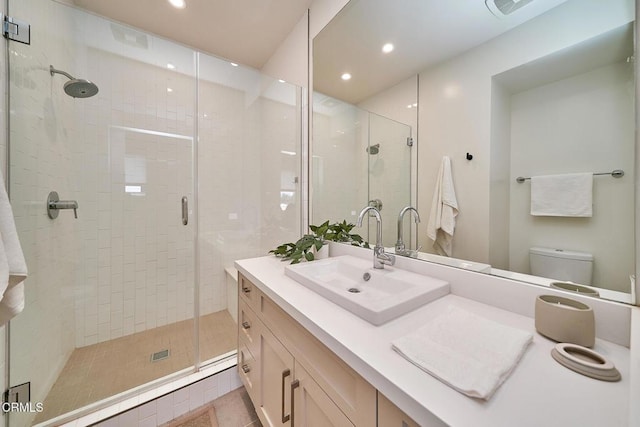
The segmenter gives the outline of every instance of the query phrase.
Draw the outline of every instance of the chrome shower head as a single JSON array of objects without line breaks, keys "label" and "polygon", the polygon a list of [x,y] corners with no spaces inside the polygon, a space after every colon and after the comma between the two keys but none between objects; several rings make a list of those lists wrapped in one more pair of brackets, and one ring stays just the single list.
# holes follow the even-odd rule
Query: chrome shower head
[{"label": "chrome shower head", "polygon": [[63,87],[64,91],[69,95],[75,98],[85,98],[93,96],[98,93],[99,89],[95,84],[87,80],[81,79],[74,79],[66,82]]},{"label": "chrome shower head", "polygon": [[373,145],[366,148],[367,153],[369,153],[369,155],[376,155],[380,152],[379,151],[380,143]]},{"label": "chrome shower head", "polygon": [[85,98],[93,96],[98,93],[99,89],[95,84],[88,80],[82,79],[77,79],[64,71],[55,69],[51,64],[50,66],[50,73],[52,76],[57,73],[63,75],[69,79],[63,86],[65,93],[75,98]]}]

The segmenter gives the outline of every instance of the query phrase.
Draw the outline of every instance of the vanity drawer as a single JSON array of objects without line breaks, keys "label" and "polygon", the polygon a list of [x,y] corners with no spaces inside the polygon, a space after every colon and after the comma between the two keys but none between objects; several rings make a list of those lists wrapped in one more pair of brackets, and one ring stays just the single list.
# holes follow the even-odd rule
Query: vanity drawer
[{"label": "vanity drawer", "polygon": [[261,293],[260,298],[260,309],[257,313],[264,325],[278,337],[295,358],[296,363],[300,363],[303,367],[347,417],[356,425],[375,425],[376,390],[357,373],[284,311],[270,299]]},{"label": "vanity drawer", "polygon": [[257,310],[259,300],[257,287],[249,280],[241,274],[239,274],[238,279],[238,292],[240,296],[239,301],[244,300],[252,309]]},{"label": "vanity drawer", "polygon": [[238,345],[238,354],[237,352],[238,362],[237,367],[240,378],[244,385],[251,399],[256,403],[258,395],[259,387],[257,383],[259,378],[259,367],[254,357],[245,344],[243,340],[239,340]]},{"label": "vanity drawer", "polygon": [[239,339],[243,341],[252,354],[258,354],[259,338],[260,335],[259,330],[259,320],[257,320],[255,312],[248,306],[247,302],[240,298],[238,305],[238,333]]}]

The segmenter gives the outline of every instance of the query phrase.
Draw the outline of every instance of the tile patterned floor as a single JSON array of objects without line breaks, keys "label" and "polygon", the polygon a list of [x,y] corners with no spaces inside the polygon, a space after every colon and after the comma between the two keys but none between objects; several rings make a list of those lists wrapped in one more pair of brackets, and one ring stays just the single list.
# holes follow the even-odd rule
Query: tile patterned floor
[{"label": "tile patterned floor", "polygon": [[212,405],[215,411],[219,427],[262,427],[250,398],[245,388],[241,387],[229,393],[228,393],[213,401]]},{"label": "tile patterned floor", "polygon": [[160,427],[262,427],[251,401],[243,386],[215,400],[211,403],[204,406],[182,416]]},{"label": "tile patterned floor", "polygon": [[[191,319],[74,350],[53,387],[44,402],[44,411],[37,416],[36,423],[46,420],[164,376],[193,365],[194,355],[194,323]],[[230,314],[225,310],[200,317],[200,350],[200,360],[206,360],[236,349],[237,326]],[[164,349],[170,349],[170,358],[151,363],[151,354]]]}]

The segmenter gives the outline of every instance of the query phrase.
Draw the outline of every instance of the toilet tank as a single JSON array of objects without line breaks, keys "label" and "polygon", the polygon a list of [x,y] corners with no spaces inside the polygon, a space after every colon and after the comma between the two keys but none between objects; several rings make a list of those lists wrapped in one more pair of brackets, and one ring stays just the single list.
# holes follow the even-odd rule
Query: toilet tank
[{"label": "toilet tank", "polygon": [[552,279],[563,281],[569,281],[581,284],[590,285],[592,278],[593,255],[588,253],[551,248],[534,247],[530,249],[530,260],[531,274]]}]

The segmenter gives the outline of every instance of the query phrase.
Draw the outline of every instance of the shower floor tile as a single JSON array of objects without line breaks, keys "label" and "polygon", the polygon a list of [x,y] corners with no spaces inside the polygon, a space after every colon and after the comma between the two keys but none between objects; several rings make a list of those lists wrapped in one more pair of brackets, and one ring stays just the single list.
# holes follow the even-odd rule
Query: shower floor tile
[{"label": "shower floor tile", "polygon": [[[135,387],[170,374],[193,365],[194,357],[194,320],[190,319],[74,350],[54,385],[44,401],[44,411],[38,414],[35,424],[44,421]],[[205,361],[233,350],[237,347],[237,326],[228,311],[225,310],[200,317],[200,360]],[[170,351],[169,357],[155,362],[150,361],[152,354],[166,349]]]}]

